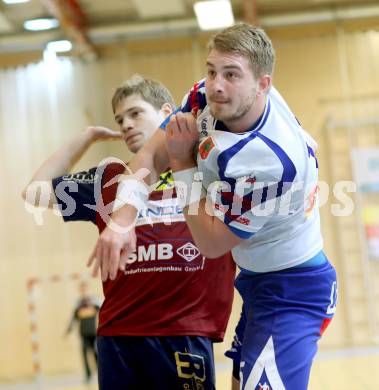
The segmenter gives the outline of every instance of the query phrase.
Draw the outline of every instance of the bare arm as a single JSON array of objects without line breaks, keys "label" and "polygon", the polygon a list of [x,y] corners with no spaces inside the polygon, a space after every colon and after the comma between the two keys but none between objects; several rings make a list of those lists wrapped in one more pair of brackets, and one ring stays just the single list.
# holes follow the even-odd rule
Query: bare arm
[{"label": "bare arm", "polygon": [[199,204],[199,209],[196,215],[189,213],[189,207],[184,207],[184,213],[186,221],[197,247],[203,255],[209,258],[216,258],[223,255],[242,242],[242,239],[232,233],[224,223],[216,217],[209,214],[208,213],[205,206],[206,200],[202,199]]},{"label": "bare arm", "polygon": [[[188,206],[184,208],[184,213],[186,221],[195,242],[201,253],[208,258],[214,258],[219,257],[229,251],[243,240],[233,233],[221,220],[214,216],[212,207],[206,207],[206,200],[201,198],[197,212],[190,211]],[[171,165],[174,172],[196,167],[196,163],[193,156],[193,149],[197,142],[199,137],[196,122],[192,115],[180,113],[173,117],[168,125],[166,139],[169,152]]]},{"label": "bare arm", "polygon": [[146,168],[150,173],[145,180],[147,184],[155,183],[159,179],[159,175],[169,167],[169,156],[166,148],[165,135],[165,131],[161,129],[157,129],[154,134],[146,144],[133,156],[128,165],[133,173],[137,172],[140,168]]},{"label": "bare arm", "polygon": [[51,181],[55,178],[69,173],[76,163],[77,163],[87,150],[95,141],[102,140],[121,139],[121,133],[113,131],[103,127],[95,127],[91,126],[86,128],[85,131],[77,135],[70,141],[64,145],[46,160],[43,163],[37,170],[28,184],[23,191],[22,194],[23,199],[35,206],[39,206],[39,197],[33,196],[31,200],[27,195],[28,187],[33,184],[40,183],[50,190],[50,197],[48,207],[51,208],[56,204],[56,198],[53,194],[53,190]]},{"label": "bare arm", "polygon": [[[102,280],[105,281],[109,278],[113,281],[116,277],[119,269],[123,270],[129,255],[134,251],[136,243],[136,238],[134,230],[134,223],[137,213],[136,207],[126,204],[112,213],[112,218],[108,225],[101,234],[89,259],[87,265],[88,267],[93,266],[92,275],[96,276],[100,268]],[[128,167],[135,176],[139,177],[138,172],[143,168],[147,169],[149,173],[144,179],[147,184],[155,183],[158,179],[160,174],[169,167],[169,160],[168,153],[166,148],[165,133],[162,129],[157,129],[154,134],[150,139],[129,162]]]}]

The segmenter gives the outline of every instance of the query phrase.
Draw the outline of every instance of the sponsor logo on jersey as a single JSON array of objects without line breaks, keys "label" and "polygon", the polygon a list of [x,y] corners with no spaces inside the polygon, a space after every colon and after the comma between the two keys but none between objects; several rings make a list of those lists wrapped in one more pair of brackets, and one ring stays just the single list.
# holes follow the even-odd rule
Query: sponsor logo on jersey
[{"label": "sponsor logo on jersey", "polygon": [[187,243],[178,249],[177,250],[177,254],[182,257],[182,258],[188,262],[190,262],[194,260],[198,255],[199,257],[200,252],[196,246],[195,246],[191,243]]},{"label": "sponsor logo on jersey", "polygon": [[245,179],[246,183],[253,184],[256,182],[256,176],[252,176],[254,177],[249,177]]},{"label": "sponsor logo on jersey", "polygon": [[157,206],[150,204],[148,205],[150,206],[140,211],[139,216],[138,218],[155,217],[174,216],[179,214],[183,214],[183,211],[179,205],[175,205]]},{"label": "sponsor logo on jersey", "polygon": [[166,243],[161,243],[157,244],[151,244],[146,246],[142,245],[137,247],[136,252],[131,254],[126,262],[128,264],[132,264],[136,262],[150,261],[161,260],[169,260],[173,258],[173,248],[172,244]]},{"label": "sponsor logo on jersey", "polygon": [[237,179],[237,183],[239,184],[242,183],[255,184],[257,180],[256,175],[251,175],[249,176],[243,176]]},{"label": "sponsor logo on jersey", "polygon": [[207,134],[207,128],[208,118],[206,117],[201,120],[201,135],[206,136]]},{"label": "sponsor logo on jersey", "polygon": [[80,172],[82,173],[78,173],[65,175],[62,178],[63,181],[73,181],[79,183],[86,183],[91,184],[97,182],[98,182],[99,177],[100,176],[96,174],[91,172]]},{"label": "sponsor logo on jersey", "polygon": [[156,186],[155,190],[158,191],[166,189],[173,188],[174,182],[173,184],[173,180],[172,171],[170,170],[160,175],[159,181]]},{"label": "sponsor logo on jersey", "polygon": [[215,146],[214,142],[212,138],[213,137],[208,137],[200,144],[199,148],[199,152],[201,159],[206,160],[209,155],[211,151]]},{"label": "sponsor logo on jersey", "polygon": [[238,217],[236,220],[236,222],[237,222],[244,225],[248,226],[250,224],[250,220],[248,218],[244,217],[240,216],[242,217]]},{"label": "sponsor logo on jersey", "polygon": [[139,212],[138,219],[136,223],[136,226],[150,225],[154,224],[159,223],[171,224],[177,222],[185,222],[183,211],[181,207],[177,203],[177,198],[172,199],[160,200],[149,200],[147,207]]},{"label": "sponsor logo on jersey", "polygon": [[[168,243],[161,243],[157,244],[143,245],[138,246],[135,252],[130,255],[126,263],[130,265],[136,262],[140,263],[141,262],[151,261],[170,260],[174,259],[174,249],[172,244]],[[197,247],[192,244],[193,243],[188,242],[176,250],[177,255],[178,255],[182,258],[188,262],[192,261],[200,255],[200,252]]]}]

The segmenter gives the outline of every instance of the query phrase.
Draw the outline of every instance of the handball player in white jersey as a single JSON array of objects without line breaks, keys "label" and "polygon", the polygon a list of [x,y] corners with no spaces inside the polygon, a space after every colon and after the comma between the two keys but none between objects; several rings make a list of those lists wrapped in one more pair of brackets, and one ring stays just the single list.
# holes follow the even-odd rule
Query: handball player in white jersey
[{"label": "handball player in white jersey", "polygon": [[[95,271],[99,268],[112,279],[119,268],[123,269],[134,244],[132,225],[141,202],[146,200],[146,184],[154,181],[159,173],[169,166],[173,169],[178,195],[181,199],[187,223],[198,247],[207,257],[217,257],[232,249],[234,259],[241,271],[235,284],[243,299],[243,309],[234,344],[228,354],[239,369],[233,371],[242,389],[307,390],[312,362],[317,350],[317,342],[333,317],[336,305],[337,288],[335,271],[324,254],[317,200],[318,163],[314,151],[313,141],[304,131],[280,94],[272,85],[275,55],[271,42],[263,30],[243,23],[217,33],[210,42],[206,63],[207,77],[196,84],[184,98],[181,108],[162,124],[161,128],[129,164],[135,174],[125,178],[126,185],[119,186],[118,199],[125,205],[113,214],[113,219],[122,229],[107,228],[101,235],[90,259]],[[149,175],[145,174],[141,168],[148,168]]]}]

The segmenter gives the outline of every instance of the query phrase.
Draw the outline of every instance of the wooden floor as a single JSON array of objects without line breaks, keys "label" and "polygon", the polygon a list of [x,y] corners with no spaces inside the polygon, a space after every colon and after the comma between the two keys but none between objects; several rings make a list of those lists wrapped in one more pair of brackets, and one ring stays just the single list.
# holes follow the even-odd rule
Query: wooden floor
[{"label": "wooden floor", "polygon": [[[368,350],[343,351],[321,355],[315,362],[313,366],[308,390],[379,390],[379,350],[375,349],[366,349]],[[230,390],[230,373],[225,370],[221,370],[217,376],[217,390]],[[297,389],[287,389],[291,390]]]},{"label": "wooden floor", "polygon": [[[379,349],[363,349],[361,350],[338,351],[332,353],[320,354],[314,364],[310,381],[309,390],[379,390]],[[97,385],[95,381],[88,385],[84,385],[80,384],[80,378],[66,378],[49,379],[46,383],[42,382],[38,383],[0,384],[0,390],[97,390]],[[230,390],[230,363],[226,360],[217,366],[217,390]]]}]

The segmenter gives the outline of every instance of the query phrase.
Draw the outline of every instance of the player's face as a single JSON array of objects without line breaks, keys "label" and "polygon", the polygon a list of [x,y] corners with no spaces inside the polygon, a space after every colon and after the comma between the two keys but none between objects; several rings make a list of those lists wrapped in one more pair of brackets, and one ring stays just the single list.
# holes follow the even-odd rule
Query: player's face
[{"label": "player's face", "polygon": [[115,112],[115,119],[119,126],[126,144],[128,148],[131,152],[136,153],[152,135],[164,119],[165,116],[162,110],[157,111],[151,104],[142,99],[142,97],[138,94],[133,94],[120,101],[116,107]]},{"label": "player's face", "polygon": [[220,52],[216,50],[212,50],[209,54],[207,60],[207,74],[205,86],[207,101],[212,115],[223,122],[233,131],[240,126],[239,131],[244,131],[254,123],[257,109],[255,105],[256,101],[258,86],[258,82],[254,76],[248,59],[242,55]]}]

